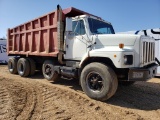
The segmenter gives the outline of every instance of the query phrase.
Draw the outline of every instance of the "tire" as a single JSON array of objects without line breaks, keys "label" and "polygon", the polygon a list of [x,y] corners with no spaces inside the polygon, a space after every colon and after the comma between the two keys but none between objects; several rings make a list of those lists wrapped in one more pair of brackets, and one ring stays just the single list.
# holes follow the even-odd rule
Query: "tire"
[{"label": "tire", "polygon": [[29,61],[30,67],[30,71],[29,75],[31,76],[35,74],[36,66],[35,61],[33,59],[29,58],[26,59]]},{"label": "tire", "polygon": [[8,69],[11,74],[16,74],[17,72],[17,63],[18,59],[13,57],[14,58],[9,58],[8,65]]},{"label": "tire", "polygon": [[119,81],[119,84],[123,86],[130,86],[134,84],[136,82],[134,81]]},{"label": "tire", "polygon": [[20,58],[18,61],[17,67],[18,73],[21,77],[27,77],[28,76],[30,72],[30,68],[29,61],[25,58]]},{"label": "tire", "polygon": [[116,91],[118,86],[118,82],[117,77],[114,71],[109,67],[101,63],[94,62],[87,65],[82,71],[80,79],[81,85],[81,86],[83,90],[90,98],[102,101],[104,101],[108,99],[114,95]]},{"label": "tire", "polygon": [[59,80],[60,79],[60,75],[54,71],[54,62],[50,60],[45,60],[44,64],[43,62],[42,70],[44,78],[50,81],[54,81],[55,82]]}]

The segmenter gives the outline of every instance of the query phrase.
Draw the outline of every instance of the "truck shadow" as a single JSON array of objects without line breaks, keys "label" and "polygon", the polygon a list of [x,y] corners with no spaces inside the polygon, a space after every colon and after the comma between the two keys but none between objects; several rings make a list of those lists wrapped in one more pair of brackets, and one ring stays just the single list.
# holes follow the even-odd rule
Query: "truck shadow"
[{"label": "truck shadow", "polygon": [[45,79],[41,70],[37,70],[33,76],[29,76],[29,78],[34,79]]},{"label": "truck shadow", "polygon": [[106,102],[106,103],[118,106],[130,108],[134,109],[145,110],[156,110],[160,109],[160,84],[158,83],[142,82],[138,82],[128,87],[120,85],[115,95],[110,99]]},{"label": "truck shadow", "polygon": [[[123,107],[135,109],[144,110],[156,110],[160,109],[160,84],[158,83],[142,82],[138,82],[132,85],[133,86],[128,86],[128,87],[120,85],[116,93],[113,97],[106,101],[104,103],[113,105]],[[61,80],[52,84],[57,84],[61,85],[66,86],[76,91],[78,91],[83,92],[81,87],[79,84],[78,80],[69,80],[61,79]]]},{"label": "truck shadow", "polygon": [[78,80],[76,79],[69,79],[61,78],[59,81],[55,82],[50,82],[53,84],[57,84],[61,85],[66,86],[76,91],[80,91],[83,92],[83,91],[80,85]]}]

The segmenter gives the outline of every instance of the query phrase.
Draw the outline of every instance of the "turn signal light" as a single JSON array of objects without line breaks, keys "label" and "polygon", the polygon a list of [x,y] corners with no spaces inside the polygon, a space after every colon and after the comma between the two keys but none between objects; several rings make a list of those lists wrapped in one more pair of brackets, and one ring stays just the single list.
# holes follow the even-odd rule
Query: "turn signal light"
[{"label": "turn signal light", "polygon": [[119,46],[119,48],[123,49],[124,48],[124,44],[122,43],[120,43]]}]

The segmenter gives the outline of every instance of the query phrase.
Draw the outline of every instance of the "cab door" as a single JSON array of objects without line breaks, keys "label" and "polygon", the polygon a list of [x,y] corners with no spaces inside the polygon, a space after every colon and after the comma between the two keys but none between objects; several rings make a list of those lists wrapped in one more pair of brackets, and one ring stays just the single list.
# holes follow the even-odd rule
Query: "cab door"
[{"label": "cab door", "polygon": [[64,59],[77,60],[81,60],[84,54],[86,53],[87,49],[87,38],[86,31],[85,27],[84,20],[80,19],[82,20],[77,20],[72,22],[72,29],[73,31],[69,33],[66,33],[65,48],[66,53],[64,57],[66,58]]}]

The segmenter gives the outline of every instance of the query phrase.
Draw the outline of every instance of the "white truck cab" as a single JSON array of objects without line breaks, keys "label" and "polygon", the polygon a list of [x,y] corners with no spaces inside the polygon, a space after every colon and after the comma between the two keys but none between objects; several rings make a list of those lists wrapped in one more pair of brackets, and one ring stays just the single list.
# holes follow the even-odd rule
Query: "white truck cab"
[{"label": "white truck cab", "polygon": [[72,60],[76,60],[80,61],[81,65],[86,58],[90,57],[101,57],[110,59],[112,61],[116,68],[130,68],[143,67],[150,64],[155,63],[155,44],[154,39],[148,36],[135,35],[125,34],[115,34],[114,30],[111,24],[112,23],[106,22],[100,18],[97,18],[93,16],[82,15],[75,17],[71,18],[67,18],[67,22],[71,22],[66,24],[71,26],[67,31],[68,27],[69,26],[66,26],[65,41],[65,49],[66,53],[64,57],[65,59]]}]

